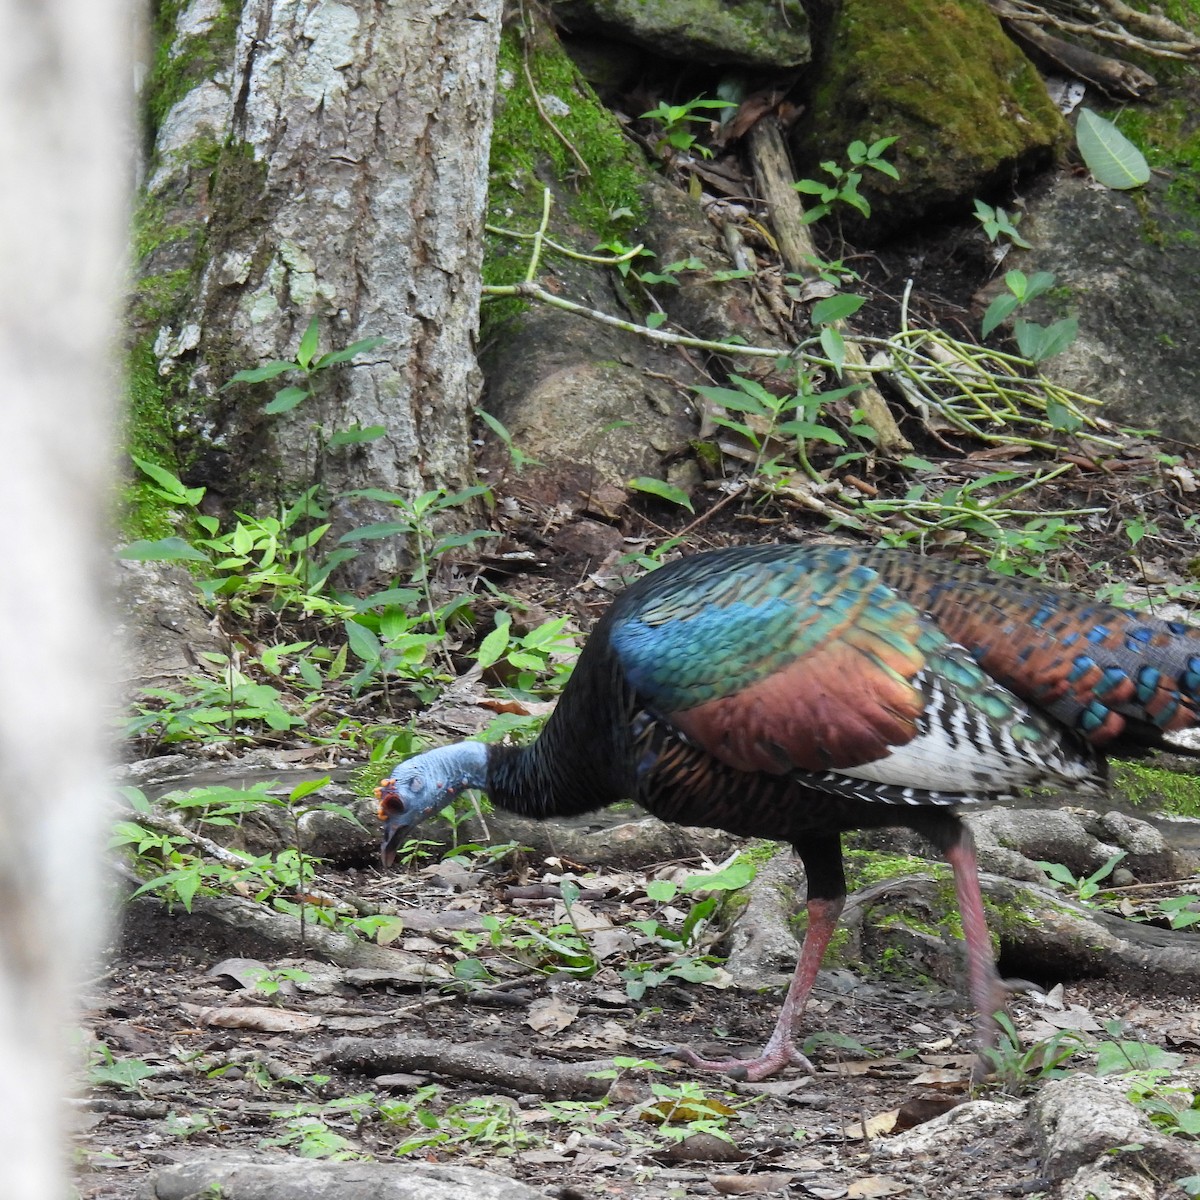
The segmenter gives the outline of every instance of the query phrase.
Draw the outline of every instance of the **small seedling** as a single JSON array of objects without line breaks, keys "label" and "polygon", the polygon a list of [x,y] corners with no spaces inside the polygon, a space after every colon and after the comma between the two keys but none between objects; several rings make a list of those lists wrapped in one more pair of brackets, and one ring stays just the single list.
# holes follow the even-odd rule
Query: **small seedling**
[{"label": "small seedling", "polygon": [[1104,864],[1090,875],[1083,877],[1077,877],[1063,864],[1040,861],[1036,864],[1049,875],[1054,882],[1072,893],[1081,903],[1087,903],[1102,889],[1101,882],[1109,876],[1118,864],[1126,855],[1127,851],[1121,851],[1106,860]]}]

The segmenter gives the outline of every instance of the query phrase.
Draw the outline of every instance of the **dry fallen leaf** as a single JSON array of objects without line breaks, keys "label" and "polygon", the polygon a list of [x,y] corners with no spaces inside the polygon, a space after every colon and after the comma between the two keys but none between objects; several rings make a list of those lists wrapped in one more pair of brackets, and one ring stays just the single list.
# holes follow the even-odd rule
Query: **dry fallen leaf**
[{"label": "dry fallen leaf", "polygon": [[785,1191],[795,1179],[794,1174],[779,1172],[763,1172],[750,1175],[723,1175],[710,1177],[708,1181],[717,1192],[723,1195],[741,1196],[746,1195],[761,1195]]},{"label": "dry fallen leaf", "polygon": [[873,1198],[897,1195],[910,1190],[910,1186],[890,1176],[866,1176],[849,1184],[846,1195],[848,1200],[867,1200]]},{"label": "dry fallen leaf", "polygon": [[862,1121],[854,1122],[844,1128],[845,1136],[855,1139],[870,1139],[890,1134],[895,1128],[900,1111],[898,1108],[884,1111],[876,1114],[866,1120],[865,1127]]},{"label": "dry fallen leaf", "polygon": [[525,1023],[539,1033],[556,1033],[566,1028],[576,1020],[579,1010],[579,1005],[562,1001],[556,995],[534,1001],[529,1008]]}]

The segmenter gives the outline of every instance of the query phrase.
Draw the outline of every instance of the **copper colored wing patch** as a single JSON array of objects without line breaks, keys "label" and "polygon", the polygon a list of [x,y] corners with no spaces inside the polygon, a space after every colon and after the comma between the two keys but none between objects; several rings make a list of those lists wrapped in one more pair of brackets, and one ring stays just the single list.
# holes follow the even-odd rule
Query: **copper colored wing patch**
[{"label": "copper colored wing patch", "polygon": [[[841,637],[807,653],[739,693],[668,715],[670,722],[696,744],[735,769],[781,774],[797,768],[815,771],[863,765],[885,756],[889,747],[907,743],[918,734],[917,720],[924,708],[924,698],[912,682],[924,663],[912,644],[899,648],[894,637],[884,641],[858,624],[843,631]],[[913,618],[914,641],[918,622]]]}]

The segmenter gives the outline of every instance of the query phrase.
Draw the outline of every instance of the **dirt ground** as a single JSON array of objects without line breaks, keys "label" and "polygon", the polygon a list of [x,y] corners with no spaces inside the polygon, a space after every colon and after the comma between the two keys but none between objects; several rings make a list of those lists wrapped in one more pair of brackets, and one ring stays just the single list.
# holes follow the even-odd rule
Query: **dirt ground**
[{"label": "dirt ground", "polygon": [[[561,1197],[781,1194],[820,1197],[986,1198],[1052,1194],[1043,1172],[1037,1129],[1023,1114],[917,1154],[893,1152],[896,1137],[969,1098],[970,1016],[960,993],[899,969],[893,978],[839,968],[822,976],[804,1025],[841,1038],[817,1040],[812,1077],[794,1068],[764,1083],[748,1084],[681,1066],[668,1050],[687,1043],[735,1054],[762,1044],[774,1021],[780,994],[670,980],[630,1001],[612,963],[587,980],[535,970],[502,954],[479,953],[490,974],[472,995],[405,981],[394,972],[342,969],[303,956],[268,959],[257,935],[144,900],[130,906],[101,973],[88,989],[86,1025],[95,1080],[105,1076],[101,1042],[115,1061],[139,1062],[145,1077],[92,1084],[77,1105],[80,1200],[134,1200],[155,1169],[218,1149],[388,1160],[409,1143],[411,1159],[481,1166]],[[392,946],[448,977],[488,912],[548,922],[554,900],[507,898],[512,874],[503,867],[450,893],[438,870],[384,873],[373,868],[322,875],[321,891],[353,895],[407,916],[405,932]],[[1014,993],[1013,1020],[1032,1039],[1074,1030],[1094,1042],[1114,1018],[1131,1022],[1130,1034],[1200,1064],[1200,1011],[1192,998],[1135,994],[1096,980],[1070,983],[1049,1002]],[[665,1071],[626,1070],[605,1099],[547,1094],[556,1066],[618,1057],[659,1062]],[[620,930],[648,910],[642,876],[609,875],[582,901],[596,928]],[[367,1038],[385,1054],[420,1038],[422,1069],[390,1061],[365,1072],[330,1063],[346,1037]],[[464,1044],[523,1061],[529,1075],[489,1084],[457,1075]],[[279,991],[257,996],[243,985],[255,970],[246,958],[273,972]],[[973,1094],[1003,1099],[995,1084]],[[442,1143],[418,1144],[440,1130]]]}]

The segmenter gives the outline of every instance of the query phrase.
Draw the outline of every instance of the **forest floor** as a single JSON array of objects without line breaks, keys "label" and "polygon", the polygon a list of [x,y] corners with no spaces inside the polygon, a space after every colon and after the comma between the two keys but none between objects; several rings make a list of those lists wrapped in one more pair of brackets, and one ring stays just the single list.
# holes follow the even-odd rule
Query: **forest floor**
[{"label": "forest floor", "polygon": [[[512,931],[549,928],[554,899],[505,899],[510,868],[463,880],[437,863],[417,873],[323,872],[317,886],[334,895],[350,893],[407,917],[395,949],[447,979],[469,951],[488,966],[486,979],[466,994],[414,982],[397,969],[341,968],[302,955],[269,959],[255,934],[136,901],[100,975],[87,991],[86,1033],[109,1050],[110,1068],[93,1054],[92,1086],[78,1109],[82,1200],[127,1200],[146,1195],[147,1176],[173,1163],[234,1150],[358,1160],[454,1162],[513,1177],[558,1197],[748,1195],[839,1197],[986,1198],[1052,1194],[1042,1158],[1045,1134],[1028,1115],[1025,1097],[1038,1086],[1037,1069],[1012,1079],[970,1090],[970,1016],[960,992],[917,977],[912,963],[822,975],[804,1029],[836,1036],[814,1039],[815,1076],[793,1069],[755,1085],[696,1070],[671,1059],[668,1048],[691,1043],[738,1054],[763,1043],[774,1021],[780,994],[668,979],[633,1002],[613,965],[585,979],[532,967],[540,955]],[[1200,1065],[1200,996],[1159,995],[1089,979],[1039,998],[1015,994],[1011,1014],[1027,1042],[1078,1050],[1070,1066],[1089,1064],[1100,1044],[1145,1042],[1151,1055],[1177,1054],[1176,1064]],[[579,904],[578,923],[609,940],[611,962],[621,963],[618,934],[651,911],[643,874],[613,873],[583,883],[592,890]],[[660,1069],[626,1069],[607,1095],[555,1091],[557,1067],[614,1058],[654,1061]],[[974,1097],[1009,1106],[974,1105],[972,1118],[913,1145],[905,1133]],[[461,1059],[466,1046],[509,1057],[510,1075],[482,1082]],[[343,1038],[369,1039],[382,1058],[373,1069],[337,1064]],[[512,920],[503,947],[489,953],[484,913]],[[419,1039],[419,1054],[405,1061],[408,1039]],[[1184,1195],[1162,1178],[1160,1197]]]}]

